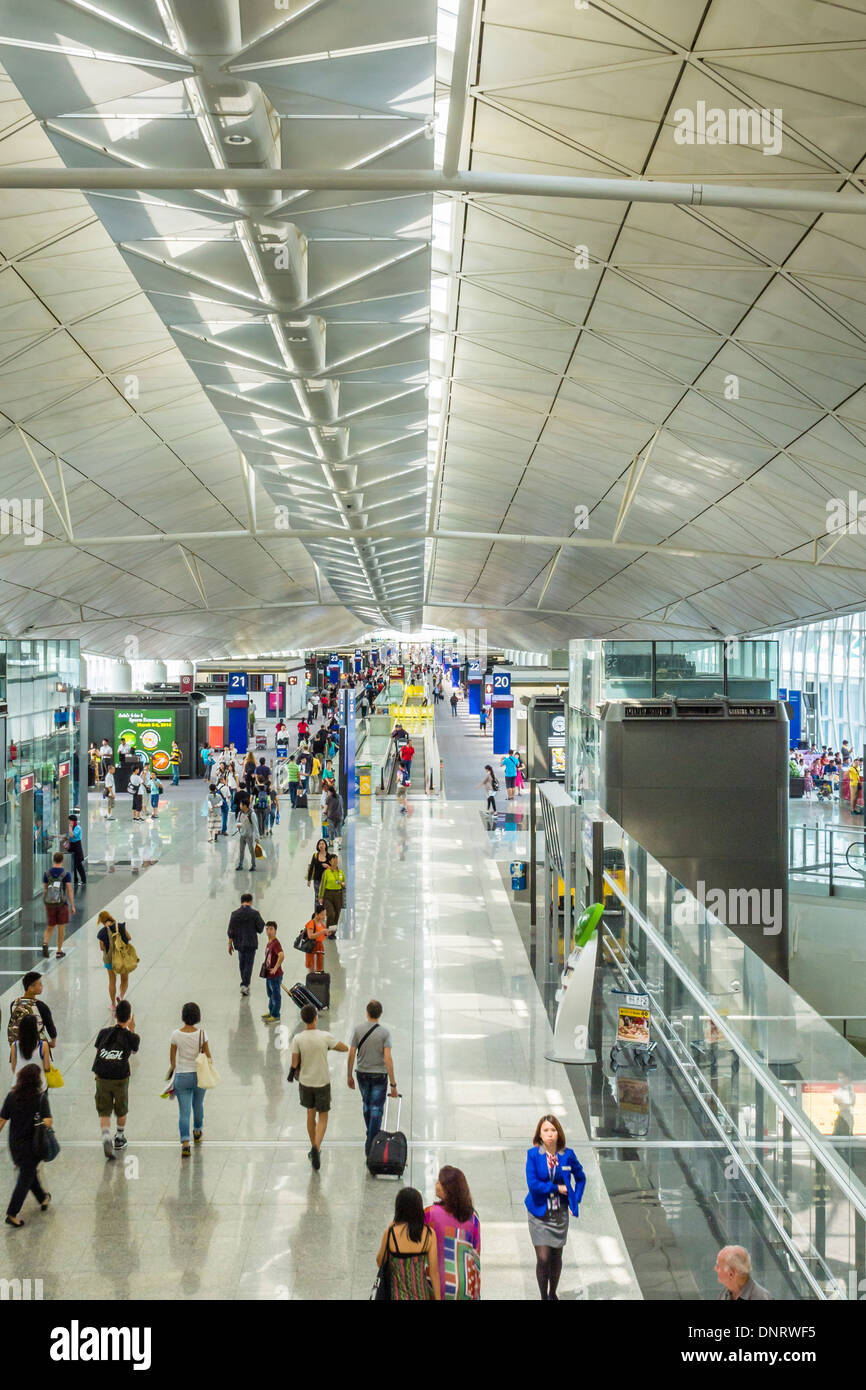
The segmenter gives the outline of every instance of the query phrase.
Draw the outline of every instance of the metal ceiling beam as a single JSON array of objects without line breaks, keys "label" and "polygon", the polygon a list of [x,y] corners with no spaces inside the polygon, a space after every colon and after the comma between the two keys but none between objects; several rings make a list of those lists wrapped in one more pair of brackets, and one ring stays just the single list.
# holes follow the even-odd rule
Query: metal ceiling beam
[{"label": "metal ceiling beam", "polygon": [[[159,622],[165,619],[200,615],[207,616],[240,613],[264,613],[273,609],[305,609],[334,608],[345,610],[349,605],[341,601],[264,601],[255,603],[206,607],[189,606],[175,610],[117,615],[101,613],[94,617],[83,617],[74,620],[67,618],[63,623],[37,624],[25,629],[29,634],[67,629],[71,626],[139,621]],[[667,623],[657,616],[619,615],[583,612],[569,609],[545,609],[540,612],[533,606],[519,606],[463,602],[443,602],[423,605],[412,603],[411,608],[464,609],[488,613],[527,614],[537,618],[564,617],[580,622],[592,621],[620,624],[639,624],[692,633],[722,632],[711,623],[699,624]],[[404,612],[405,601],[399,598],[392,607],[395,612]],[[360,605],[360,612],[374,612],[372,606]]]},{"label": "metal ceiling beam", "polygon": [[624,490],[617,519],[612,535],[613,541],[618,541],[637,491],[655,444],[661,431],[661,425],[653,435],[647,448],[639,452],[635,458]]},{"label": "metal ceiling beam", "polygon": [[459,166],[468,94],[468,80],[475,25],[476,0],[460,0],[456,29],[449,93],[449,108],[442,167],[444,175],[452,175],[457,172]]},{"label": "metal ceiling beam", "polygon": [[374,168],[346,170],[220,169],[183,169],[133,168],[65,169],[10,166],[0,169],[0,189],[45,189],[83,191],[233,190],[237,191],[312,190],[509,195],[744,208],[769,211],[784,210],[854,214],[866,214],[866,195],[805,190],[622,179],[470,171],[449,174],[434,170],[392,171]]},{"label": "metal ceiling beam", "polygon": [[[334,528],[260,529],[254,535],[245,528],[199,532],[153,533],[134,535],[77,536],[74,541],[54,538],[41,541],[41,548],[103,549],[107,547],[155,544],[191,544],[208,541],[253,539],[257,541],[295,539],[307,541],[339,540],[352,542],[382,540],[483,542],[534,547],[587,549],[637,554],[665,559],[718,560],[750,566],[778,566],[815,571],[817,561],[793,557],[646,543],[638,541],[614,541],[606,537],[564,536],[486,531],[468,531],[438,528],[427,530],[385,525],[354,532]],[[866,566],[828,564],[821,561],[820,570],[855,577],[866,575]],[[4,539],[3,555],[10,555],[25,545],[22,538],[10,536]]]}]

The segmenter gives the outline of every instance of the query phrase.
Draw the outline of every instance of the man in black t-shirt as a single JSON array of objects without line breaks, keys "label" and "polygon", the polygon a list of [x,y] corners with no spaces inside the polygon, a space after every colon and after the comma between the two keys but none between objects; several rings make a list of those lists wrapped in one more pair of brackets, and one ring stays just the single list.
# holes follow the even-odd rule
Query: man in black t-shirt
[{"label": "man in black t-shirt", "polygon": [[[130,1072],[129,1057],[139,1051],[140,1039],[134,1029],[135,1022],[129,1001],[121,998],[116,1007],[116,1023],[100,1031],[95,1042],[96,1054],[92,1069],[96,1077],[95,1103],[100,1124],[103,1148],[106,1158],[113,1160],[116,1156],[114,1150],[123,1150],[127,1145],[125,1127],[128,1108],[128,1092]],[[112,1109],[116,1116],[116,1132],[112,1148],[110,1128]]]}]

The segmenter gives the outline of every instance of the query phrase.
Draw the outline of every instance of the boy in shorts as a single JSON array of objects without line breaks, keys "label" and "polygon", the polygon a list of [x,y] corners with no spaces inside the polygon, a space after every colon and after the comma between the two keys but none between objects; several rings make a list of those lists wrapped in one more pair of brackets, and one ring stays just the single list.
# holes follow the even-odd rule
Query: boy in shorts
[{"label": "boy in shorts", "polygon": [[[103,1149],[107,1159],[114,1160],[116,1156],[115,1150],[123,1150],[127,1145],[125,1127],[128,1110],[128,1094],[130,1071],[129,1057],[139,1051],[140,1039],[134,1029],[135,1022],[129,1001],[121,998],[116,1007],[116,1023],[100,1031],[95,1041],[96,1055],[92,1069],[96,1078],[95,1102],[100,1125]],[[112,1146],[110,1128],[112,1111],[116,1117],[116,1132]]]},{"label": "boy in shorts", "polygon": [[300,1105],[306,1110],[307,1128],[312,1146],[308,1154],[315,1171],[320,1169],[320,1150],[327,1126],[331,1100],[331,1090],[327,1055],[329,1051],[348,1052],[347,1044],[338,1041],[329,1033],[317,1028],[318,1013],[312,1004],[305,1004],[299,1014],[305,1029],[293,1038],[291,1064],[293,1069],[300,1069],[298,1073]]}]

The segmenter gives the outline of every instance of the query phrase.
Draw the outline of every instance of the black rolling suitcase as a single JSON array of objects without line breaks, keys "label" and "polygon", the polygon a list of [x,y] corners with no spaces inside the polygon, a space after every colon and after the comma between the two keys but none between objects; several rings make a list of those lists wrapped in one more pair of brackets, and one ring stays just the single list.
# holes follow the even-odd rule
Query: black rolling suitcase
[{"label": "black rolling suitcase", "polygon": [[400,1117],[402,1105],[402,1095],[397,1098],[398,1106],[396,1122],[397,1128],[390,1132],[387,1127],[389,1096],[386,1100],[383,1115],[383,1127],[373,1139],[367,1161],[368,1170],[373,1176],[402,1177],[407,1163],[408,1149],[406,1135],[399,1130]]},{"label": "black rolling suitcase", "polygon": [[294,984],[291,988],[284,987],[296,1005],[299,1009],[308,1004],[312,1005],[316,1008],[317,1012],[328,1006],[322,1005],[316,995],[304,985],[298,982]]},{"label": "black rolling suitcase", "polygon": [[322,1009],[328,1009],[330,1000],[330,986],[331,978],[329,973],[324,971],[319,972],[311,971],[306,976],[306,990],[314,995],[318,1002],[318,1007]]},{"label": "black rolling suitcase", "polygon": [[308,809],[308,802],[306,790],[299,790],[296,795],[294,806],[295,809]]}]

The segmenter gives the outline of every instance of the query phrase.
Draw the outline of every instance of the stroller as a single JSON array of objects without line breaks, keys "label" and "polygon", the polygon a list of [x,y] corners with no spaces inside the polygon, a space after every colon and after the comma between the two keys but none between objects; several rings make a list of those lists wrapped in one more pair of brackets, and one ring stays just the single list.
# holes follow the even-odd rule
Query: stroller
[{"label": "stroller", "polygon": [[818,802],[832,802],[834,798],[837,782],[837,777],[835,773],[833,775],[814,779],[814,784],[817,795]]}]

